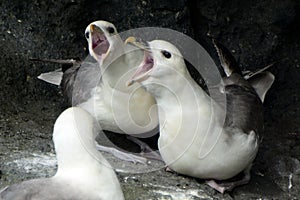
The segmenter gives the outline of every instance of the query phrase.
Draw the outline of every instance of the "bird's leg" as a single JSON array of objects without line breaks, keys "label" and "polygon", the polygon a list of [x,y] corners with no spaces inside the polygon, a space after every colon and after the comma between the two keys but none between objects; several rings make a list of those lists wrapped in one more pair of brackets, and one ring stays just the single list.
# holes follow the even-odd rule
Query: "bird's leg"
[{"label": "bird's leg", "polygon": [[236,187],[242,185],[247,184],[250,180],[250,176],[251,178],[250,172],[251,166],[244,171],[244,175],[242,179],[235,181],[218,183],[214,180],[212,180],[206,181],[206,184],[223,194],[226,191],[230,191]]},{"label": "bird's leg", "polygon": [[178,173],[176,172],[169,167],[167,165],[165,168],[166,173],[167,172],[173,173],[176,174]]},{"label": "bird's leg", "polygon": [[134,155],[134,154],[124,152],[112,147],[110,147],[99,145],[96,141],[96,149],[99,151],[101,151],[109,153],[122,160],[123,160],[135,163],[140,163],[145,164],[147,163],[147,159],[143,157]]},{"label": "bird's leg", "polygon": [[163,160],[161,156],[158,152],[154,150],[150,147],[144,142],[130,135],[128,135],[127,138],[129,140],[135,143],[135,144],[139,145],[139,146],[141,150],[140,155],[141,155],[146,158],[151,159],[160,160],[158,161],[163,161]]}]

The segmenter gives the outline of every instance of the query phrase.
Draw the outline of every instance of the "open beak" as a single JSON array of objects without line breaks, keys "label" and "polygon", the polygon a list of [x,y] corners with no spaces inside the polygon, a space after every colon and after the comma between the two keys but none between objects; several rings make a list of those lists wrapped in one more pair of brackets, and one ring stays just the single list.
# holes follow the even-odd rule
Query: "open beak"
[{"label": "open beak", "polygon": [[139,39],[139,40],[134,37],[130,37],[126,39],[125,44],[131,43],[133,45],[143,50],[144,50],[144,58],[140,65],[138,67],[136,71],[132,77],[128,80],[127,85],[128,86],[129,86],[136,82],[141,82],[149,78],[149,74],[152,70],[154,65],[154,60],[152,54],[152,53],[149,48],[148,43],[144,42],[143,41]]},{"label": "open beak", "polygon": [[91,24],[90,29],[91,32],[94,32],[96,26],[93,24]]},{"label": "open beak", "polygon": [[100,59],[105,56],[108,52],[110,45],[110,44],[107,39],[102,29],[97,26],[93,24],[90,25],[91,37],[91,46],[94,53],[97,57],[100,57]]}]

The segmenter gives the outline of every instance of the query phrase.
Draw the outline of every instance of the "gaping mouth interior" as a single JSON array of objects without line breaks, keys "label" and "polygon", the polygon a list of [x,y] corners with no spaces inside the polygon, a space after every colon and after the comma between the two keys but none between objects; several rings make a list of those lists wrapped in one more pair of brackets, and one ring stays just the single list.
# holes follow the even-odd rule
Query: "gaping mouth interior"
[{"label": "gaping mouth interior", "polygon": [[101,56],[107,53],[110,46],[110,45],[107,39],[104,34],[101,30],[95,30],[92,34],[92,48],[95,54],[99,56]]},{"label": "gaping mouth interior", "polygon": [[147,50],[145,50],[144,53],[144,58],[142,63],[137,71],[138,73],[138,75],[142,75],[148,72],[152,69],[154,65],[154,61],[152,55],[152,53]]},{"label": "gaping mouth interior", "polygon": [[127,86],[129,86],[133,84],[135,82],[141,82],[149,78],[150,75],[149,74],[152,70],[154,66],[154,60],[152,54],[152,52],[144,48],[143,47],[144,51],[144,56],[143,60],[133,75],[127,83]]},{"label": "gaping mouth interior", "polygon": [[133,84],[135,82],[141,82],[145,80],[149,77],[149,72],[153,69],[154,63],[153,56],[152,58],[152,53],[147,50],[145,50],[144,53],[144,58],[141,64],[140,64],[138,68],[132,77],[127,84],[129,86]]}]

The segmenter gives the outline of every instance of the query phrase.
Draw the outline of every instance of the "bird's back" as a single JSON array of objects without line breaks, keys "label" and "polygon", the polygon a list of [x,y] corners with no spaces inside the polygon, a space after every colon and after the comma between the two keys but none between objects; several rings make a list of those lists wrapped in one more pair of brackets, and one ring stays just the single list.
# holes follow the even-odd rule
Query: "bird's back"
[{"label": "bird's back", "polygon": [[256,92],[250,84],[239,74],[235,73],[225,79],[225,83],[226,105],[226,112],[225,127],[237,128],[241,129],[244,133],[250,133],[251,129],[255,131],[255,133],[259,133],[263,127],[263,108],[262,103],[259,97]]},{"label": "bird's back", "polygon": [[53,179],[49,178],[51,179],[36,179],[23,182],[19,184],[15,184],[8,187],[3,190],[0,194],[0,199],[3,200],[59,200],[65,200],[69,199],[76,200],[85,199],[88,197],[85,197],[79,192],[75,190],[71,190],[65,185],[67,184],[62,184],[58,182],[53,181]]},{"label": "bird's back", "polygon": [[[235,59],[231,54],[229,50],[221,44],[215,40],[213,40],[214,45],[218,53],[221,65],[226,76],[223,78],[224,88],[224,92],[226,96],[226,117],[224,127],[235,128],[241,129],[245,133],[249,133],[253,130],[257,135],[263,127],[263,109],[262,102],[259,96],[256,91],[251,84],[251,82],[247,81],[243,76],[239,66]],[[224,102],[219,102],[220,104],[224,106]]]}]

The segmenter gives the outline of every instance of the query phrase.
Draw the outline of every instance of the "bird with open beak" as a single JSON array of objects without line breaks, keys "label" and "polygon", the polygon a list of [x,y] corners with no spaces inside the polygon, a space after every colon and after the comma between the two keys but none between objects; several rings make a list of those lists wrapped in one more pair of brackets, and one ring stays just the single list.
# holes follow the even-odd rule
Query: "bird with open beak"
[{"label": "bird with open beak", "polygon": [[[62,78],[59,82],[64,96],[69,104],[73,106],[78,106],[86,110],[96,118],[103,130],[107,130],[116,133],[126,134],[138,137],[147,137],[156,134],[158,129],[158,117],[155,99],[137,83],[131,88],[126,87],[125,83],[130,76],[134,73],[134,67],[140,62],[143,52],[137,48],[131,45],[126,45],[118,33],[116,28],[113,24],[106,21],[96,21],[89,24],[85,31],[85,36],[88,43],[89,52],[94,60],[86,60],[80,63],[76,62],[73,66],[67,69],[63,73]],[[59,76],[62,74],[56,71],[53,73],[55,77],[51,76],[51,80],[60,80]],[[122,159],[128,159],[122,156]],[[64,61],[57,61],[61,63]],[[44,75],[50,75],[49,73]]]},{"label": "bird with open beak", "polygon": [[155,99],[147,92],[137,84],[132,88],[124,87],[126,80],[134,71],[132,70],[140,60],[141,51],[132,49],[128,49],[119,35],[114,25],[105,21],[95,21],[88,25],[85,31],[85,35],[88,42],[90,55],[97,61],[98,65],[92,67],[89,65],[74,69],[67,70],[64,74],[61,85],[65,95],[74,103],[90,112],[99,122],[103,129],[118,133],[125,133],[131,135],[137,135],[145,133],[155,129],[158,124],[156,104]]},{"label": "bird with open beak", "polygon": [[[219,90],[227,95],[225,104],[211,98],[192,78],[187,70],[184,60],[179,50],[172,44],[166,41],[156,40],[142,44],[132,37],[128,41],[144,50],[144,58],[133,76],[128,80],[127,84],[131,85],[136,82],[141,83],[145,89],[153,95],[157,101],[160,127],[160,136],[158,142],[159,151],[168,168],[178,173],[207,180],[206,183],[221,193],[228,191],[239,185],[245,184],[249,181],[251,165],[256,156],[259,145],[259,134],[263,129],[262,98],[256,91],[249,80],[245,80],[237,66],[232,64],[232,60],[227,60],[226,51],[216,44],[224,70],[227,75],[224,79],[224,90]],[[274,76],[269,73],[259,78],[252,77],[253,85],[261,89],[263,96],[273,83]],[[244,171],[244,177],[236,181],[227,180],[237,175]]]}]

